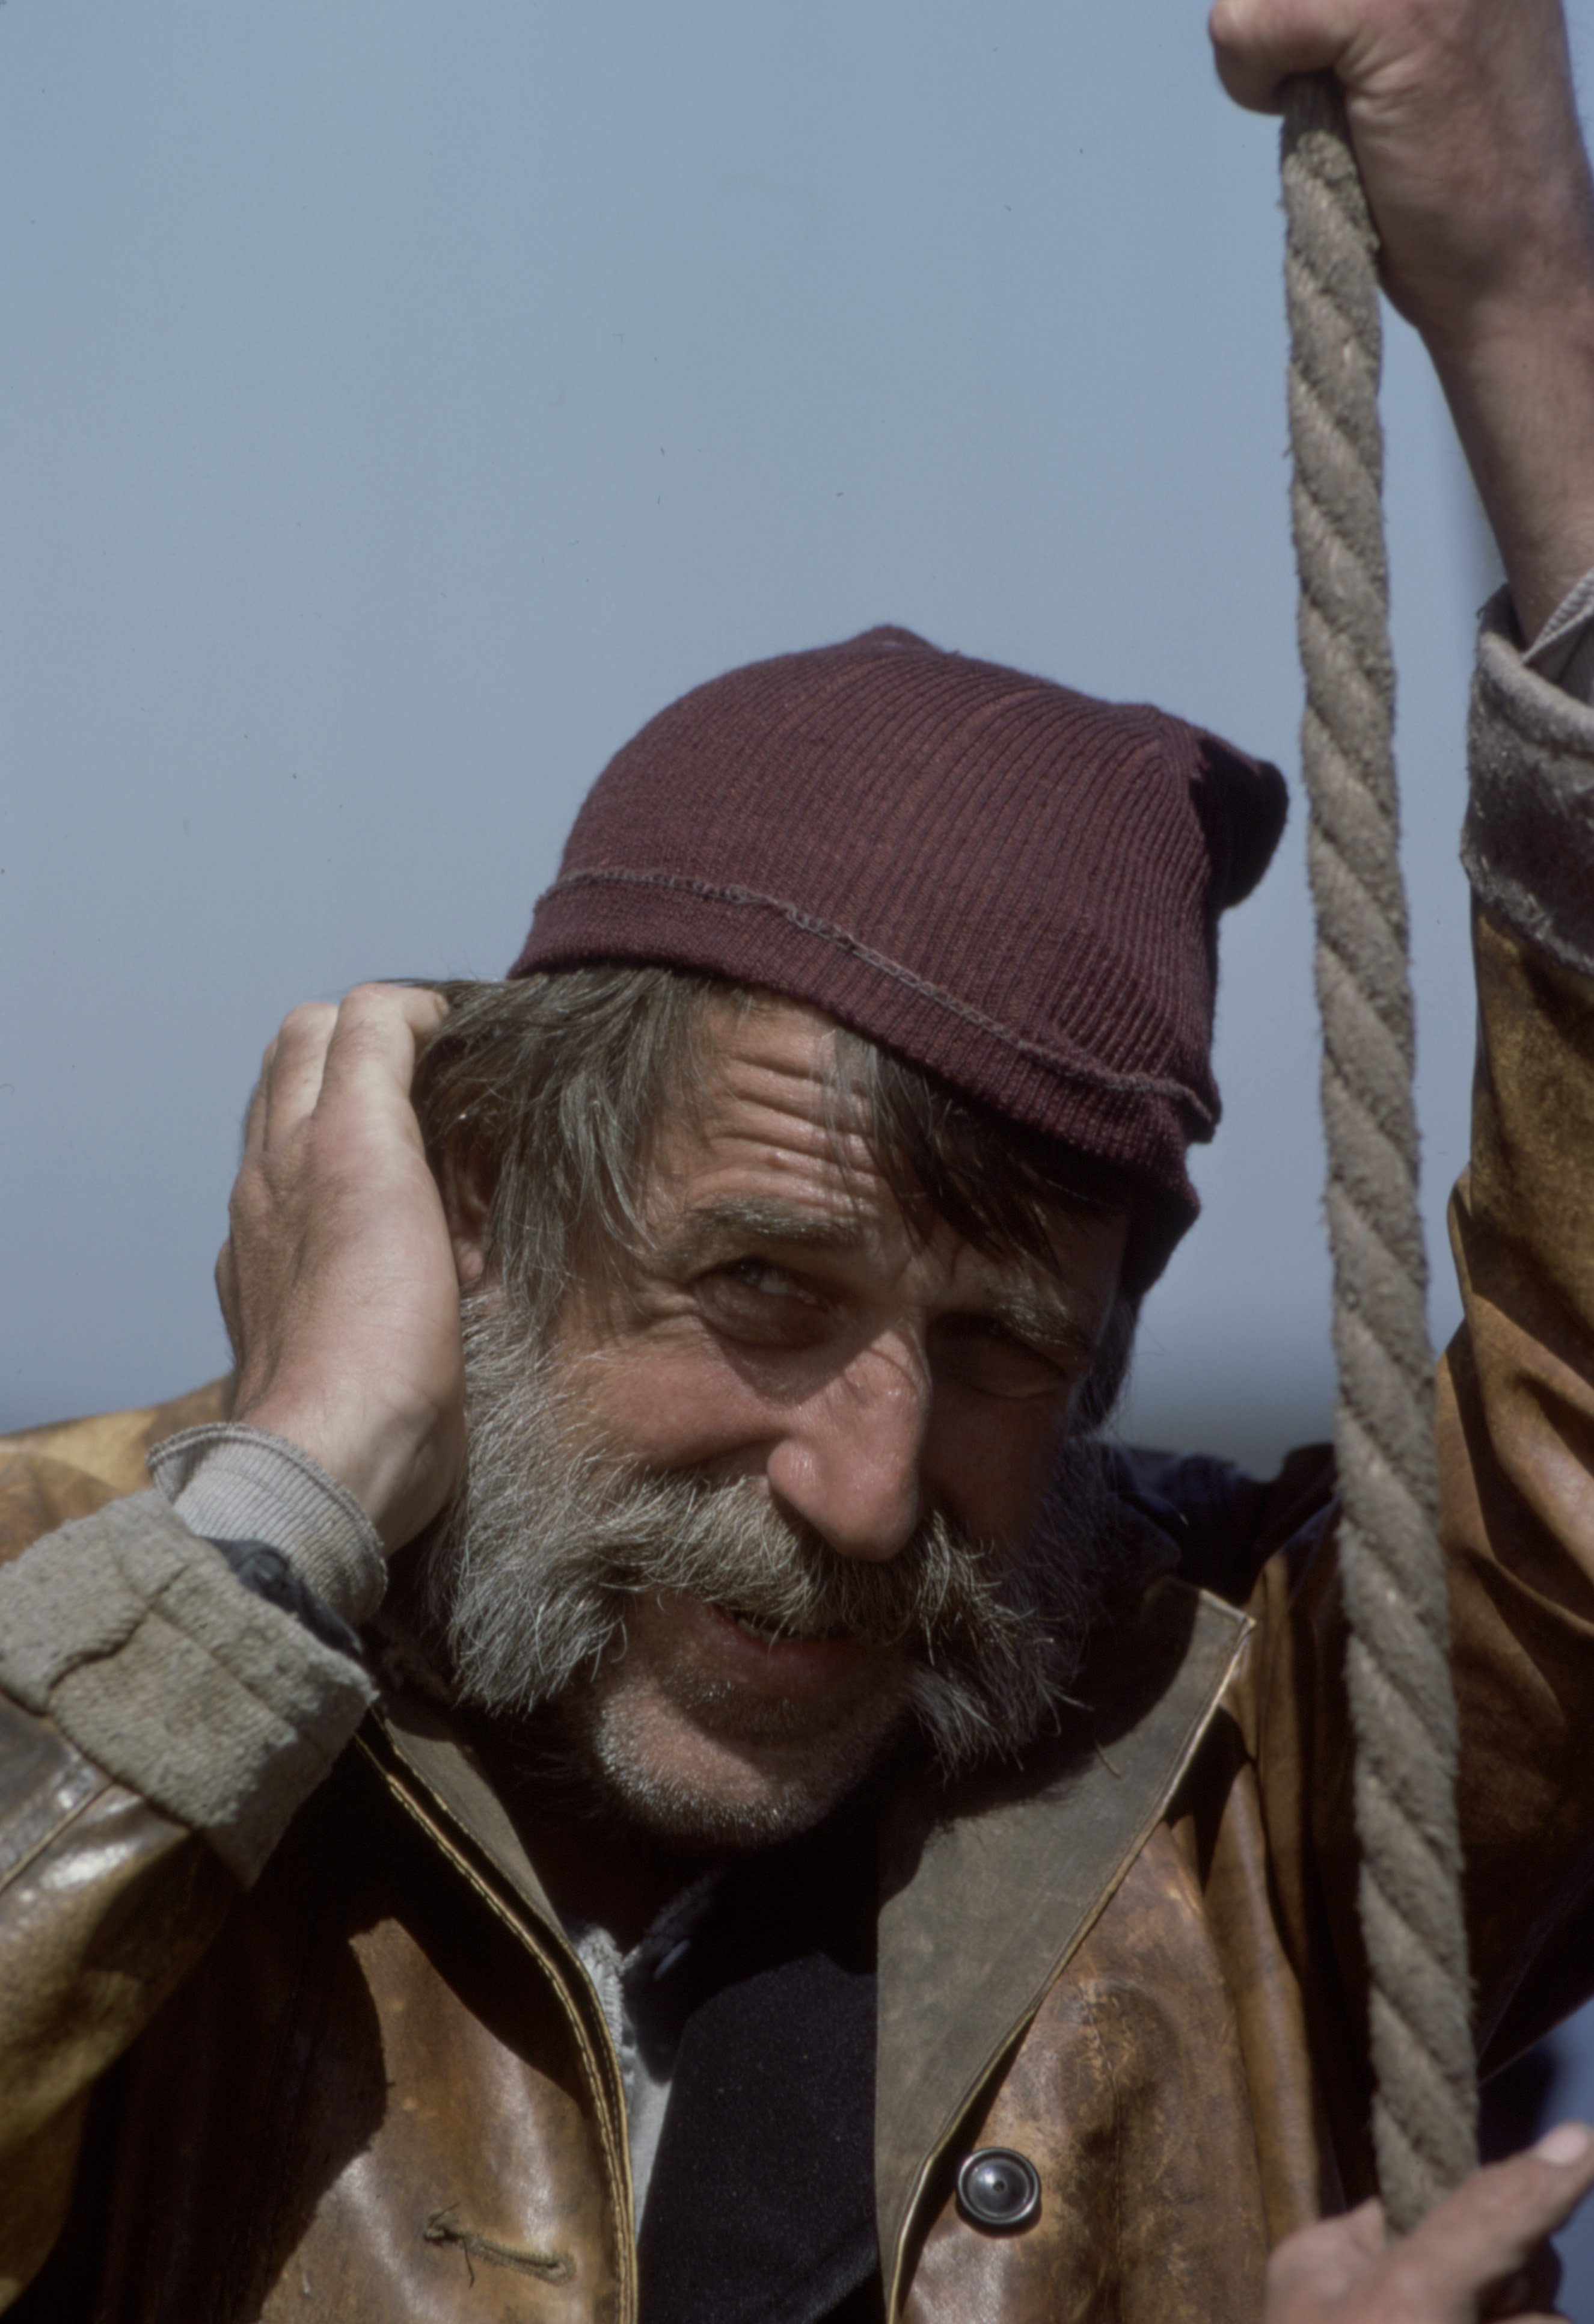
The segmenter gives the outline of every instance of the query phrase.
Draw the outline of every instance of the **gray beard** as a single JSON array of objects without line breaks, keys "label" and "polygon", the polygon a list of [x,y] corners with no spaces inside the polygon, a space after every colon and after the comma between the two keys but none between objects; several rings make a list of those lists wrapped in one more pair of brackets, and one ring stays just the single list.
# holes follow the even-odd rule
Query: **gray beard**
[{"label": "gray beard", "polygon": [[1011,1757],[1055,1723],[1118,1567],[1094,1440],[1076,1439],[1065,1449],[1034,1537],[1021,1547],[983,1542],[944,1513],[933,1513],[898,1555],[883,1563],[846,1558],[775,1505],[757,1480],[644,1469],[595,1443],[536,1324],[500,1297],[467,1300],[463,1308],[469,1445],[465,1480],[428,1547],[420,1577],[424,1622],[444,1655],[458,1702],[512,1728],[540,1709],[589,1694],[611,1656],[623,1650],[629,1606],[642,1594],[682,1591],[793,1638],[841,1631],[908,1661],[908,1712],[946,1777],[991,1757]]}]

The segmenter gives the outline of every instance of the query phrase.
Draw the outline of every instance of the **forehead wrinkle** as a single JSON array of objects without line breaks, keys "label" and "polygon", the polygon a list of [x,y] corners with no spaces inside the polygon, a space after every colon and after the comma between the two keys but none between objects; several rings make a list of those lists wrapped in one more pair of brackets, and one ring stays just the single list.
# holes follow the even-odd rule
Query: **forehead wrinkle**
[{"label": "forehead wrinkle", "polygon": [[[683,1201],[691,1210],[705,1210],[714,1198],[694,1201],[691,1187],[725,1182],[791,1187],[784,1205],[794,1222],[806,1212],[898,1211],[865,1136],[832,1118],[824,1076],[743,1058],[716,1061],[714,1072],[688,1112],[665,1123],[654,1157],[654,1195],[670,1204]],[[782,1194],[768,1196],[727,1192],[723,1203],[769,1201],[776,1209],[783,1208]]]},{"label": "forehead wrinkle", "polygon": [[704,1130],[723,1127],[723,1113],[764,1109],[800,1122],[832,1144],[843,1141],[868,1152],[867,1129],[844,1078],[837,1075],[833,1028],[814,1029],[803,1024],[797,1011],[796,1054],[773,1038],[761,1047],[725,1044],[705,1059],[700,1118]]},{"label": "forehead wrinkle", "polygon": [[896,1203],[878,1174],[836,1152],[836,1141],[806,1109],[795,1108],[776,1120],[744,1106],[663,1141],[656,1164],[648,1211],[654,1251],[686,1260],[738,1237],[855,1254],[884,1239],[893,1240],[900,1226]]},{"label": "forehead wrinkle", "polygon": [[701,1167],[724,1166],[729,1157],[750,1148],[756,1158],[776,1167],[829,1168],[850,1184],[861,1176],[880,1179],[869,1146],[861,1134],[834,1131],[828,1124],[804,1111],[742,1106],[736,1115],[708,1120],[703,1126],[696,1160]]}]

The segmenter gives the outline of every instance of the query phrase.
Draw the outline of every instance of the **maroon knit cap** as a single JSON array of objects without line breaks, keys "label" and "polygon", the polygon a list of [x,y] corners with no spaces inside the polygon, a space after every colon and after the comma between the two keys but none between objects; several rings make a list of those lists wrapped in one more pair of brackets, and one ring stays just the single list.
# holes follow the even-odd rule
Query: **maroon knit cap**
[{"label": "maroon knit cap", "polygon": [[1199,1207],[1184,1163],[1188,1141],[1210,1139],[1220,1114],[1211,1061],[1218,914],[1251,891],[1282,831],[1287,798],[1278,770],[1151,706],[1109,705],[1046,680],[940,650],[903,629],[880,628],[845,643],[745,666],[692,691],[657,716],[613,758],[587,797],[511,976],[597,961],[650,961],[710,973],[803,1001],[910,1058],[1000,1113],[1127,1172],[1142,1188],[1131,1273],[1152,1281]]}]

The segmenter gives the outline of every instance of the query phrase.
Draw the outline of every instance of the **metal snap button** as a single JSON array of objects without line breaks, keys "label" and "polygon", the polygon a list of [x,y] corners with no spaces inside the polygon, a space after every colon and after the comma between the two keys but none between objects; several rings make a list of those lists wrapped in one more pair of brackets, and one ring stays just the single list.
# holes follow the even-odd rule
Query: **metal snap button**
[{"label": "metal snap button", "polygon": [[1014,2150],[995,2146],[978,2149],[966,2157],[958,2172],[955,2190],[958,2207],[966,2219],[990,2231],[1009,2233],[1029,2225],[1040,2213],[1041,2188],[1038,2173],[1026,2156]]}]

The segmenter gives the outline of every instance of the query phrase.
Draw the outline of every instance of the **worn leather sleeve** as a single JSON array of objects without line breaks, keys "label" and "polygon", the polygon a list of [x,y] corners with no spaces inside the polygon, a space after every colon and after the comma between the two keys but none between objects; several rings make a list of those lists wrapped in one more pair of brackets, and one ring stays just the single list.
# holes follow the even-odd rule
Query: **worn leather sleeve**
[{"label": "worn leather sleeve", "polygon": [[206,1417],[219,1400],[210,1389],[168,1407],[66,1425],[0,1443],[0,2308],[6,2307],[42,2264],[66,2218],[90,2093],[206,1952],[236,1895],[360,1716],[371,1690],[356,1667],[301,1635],[293,1619],[242,1591],[222,1563],[141,1486],[148,1447],[177,1425]]},{"label": "worn leather sleeve", "polygon": [[[1479,1026],[1471,1167],[1454,1194],[1451,1224],[1466,1320],[1437,1370],[1436,1425],[1461,1744],[1459,1793],[1478,2042],[1487,2070],[1594,1990],[1594,1949],[1571,1947],[1566,1932],[1586,1923],[1594,1858],[1594,715],[1523,669],[1499,635],[1486,635],[1473,722],[1474,790],[1467,853],[1482,900],[1474,915]],[[1351,2197],[1366,2188],[1365,1969],[1357,1921],[1351,1738],[1342,1682],[1345,1640],[1330,1520],[1324,1516],[1265,1571],[1253,1602],[1259,1624],[1252,1665],[1236,1703],[1258,1764],[1276,1907]]]},{"label": "worn leather sleeve", "polygon": [[[1458,1689],[1464,1706],[1460,1802],[1480,2043],[1487,2047],[1537,1960],[1594,1877],[1594,986],[1480,915],[1476,931],[1481,1035],[1471,1169],[1452,1203],[1452,1235],[1468,1321],[1441,1370],[1438,1406],[1445,1538],[1453,1561],[1452,1619]],[[1524,2032],[1543,2030],[1556,2012],[1545,2006],[1534,2027],[1532,1994],[1520,1991]],[[1594,1987],[1594,1956],[1581,1988],[1555,2004],[1565,2007]]]},{"label": "worn leather sleeve", "polygon": [[50,1721],[0,1696],[0,2307],[7,2306],[36,2272],[55,2242],[69,2205],[88,2096],[96,2081],[133,2041],[210,1943],[236,1888],[213,1849],[87,1760]]}]

